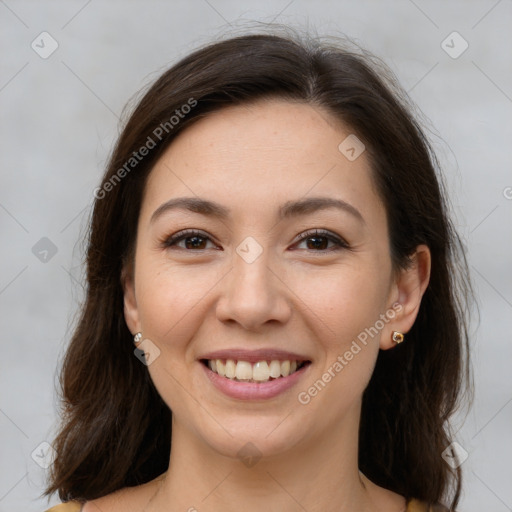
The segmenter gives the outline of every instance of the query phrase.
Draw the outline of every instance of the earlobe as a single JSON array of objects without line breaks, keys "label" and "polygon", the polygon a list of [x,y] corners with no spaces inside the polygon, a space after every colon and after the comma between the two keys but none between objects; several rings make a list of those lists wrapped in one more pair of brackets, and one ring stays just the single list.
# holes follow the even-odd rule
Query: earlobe
[{"label": "earlobe", "polygon": [[121,279],[124,295],[124,317],[129,330],[134,334],[140,331],[140,324],[137,303],[135,293],[135,289],[133,275],[133,271],[127,268],[123,268]]},{"label": "earlobe", "polygon": [[[407,343],[407,338],[406,334],[412,327],[418,314],[423,296],[430,280],[431,260],[431,256],[429,248],[425,245],[419,245],[416,249],[415,253],[411,256],[411,262],[408,267],[400,271],[397,277],[396,282],[393,288],[395,296],[393,302],[397,301],[400,305],[400,309],[396,311],[395,317],[386,325],[381,334],[380,348],[386,350],[394,347],[403,341]],[[402,334],[403,338],[399,335]]]}]

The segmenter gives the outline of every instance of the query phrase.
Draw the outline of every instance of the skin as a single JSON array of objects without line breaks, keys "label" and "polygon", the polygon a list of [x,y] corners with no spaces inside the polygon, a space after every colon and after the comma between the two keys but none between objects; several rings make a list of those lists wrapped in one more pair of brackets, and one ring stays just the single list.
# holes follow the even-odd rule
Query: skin
[{"label": "skin", "polygon": [[[379,350],[393,349],[392,331],[407,332],[413,324],[430,274],[430,254],[427,246],[419,246],[408,269],[397,272],[392,268],[385,208],[373,184],[366,153],[350,162],[337,147],[352,132],[318,106],[279,100],[261,100],[249,105],[225,108],[202,119],[180,134],[159,160],[148,178],[140,213],[134,267],[124,269],[125,319],[132,333],[142,332],[161,352],[147,368],[158,391],[174,413],[169,472],[145,485],[121,491],[86,504],[83,511],[233,511],[241,508],[245,511],[362,511],[399,512],[405,510],[405,498],[373,484],[357,470],[358,429],[362,395],[372,373]],[[296,386],[272,399],[251,402],[228,398],[212,386],[197,358],[210,351],[237,347],[249,349],[276,348],[304,355],[313,362]],[[318,379],[350,348],[353,340],[399,302],[401,309],[319,393],[303,406],[296,397]],[[279,221],[276,210],[288,200],[325,196],[344,200],[360,212],[362,221],[347,211],[330,208]],[[152,213],[167,200],[183,196],[204,198],[219,203],[231,211],[230,217],[222,220],[183,210],[168,211],[151,223]],[[347,240],[349,249],[330,244],[322,247],[296,236],[317,227]],[[182,241],[177,246],[165,247],[162,241],[184,229],[201,230],[204,234],[198,250]],[[247,236],[254,237],[264,252],[249,264],[235,250]],[[243,464],[237,452],[250,441],[261,457],[251,468]]]}]

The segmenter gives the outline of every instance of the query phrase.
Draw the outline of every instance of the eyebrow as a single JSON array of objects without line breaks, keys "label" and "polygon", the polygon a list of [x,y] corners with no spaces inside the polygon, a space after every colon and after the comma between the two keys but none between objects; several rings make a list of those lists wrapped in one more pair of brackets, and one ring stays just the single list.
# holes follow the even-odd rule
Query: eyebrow
[{"label": "eyebrow", "polygon": [[[288,201],[281,206],[278,211],[278,216],[280,220],[313,213],[324,209],[335,208],[341,210],[350,214],[362,223],[366,224],[362,215],[355,207],[343,200],[329,197],[312,197],[293,201]],[[174,210],[181,210],[188,211],[211,217],[227,220],[230,216],[230,210],[216,202],[196,197],[177,197],[169,200],[158,207],[151,216],[150,223],[154,222],[165,213]]]}]

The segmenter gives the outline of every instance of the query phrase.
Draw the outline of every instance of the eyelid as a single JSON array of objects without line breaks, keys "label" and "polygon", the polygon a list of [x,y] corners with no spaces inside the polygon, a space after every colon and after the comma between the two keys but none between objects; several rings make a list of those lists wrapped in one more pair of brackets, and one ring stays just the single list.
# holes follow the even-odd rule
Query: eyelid
[{"label": "eyelid", "polygon": [[[344,238],[328,230],[320,228],[314,228],[300,233],[297,237],[298,241],[294,242],[295,245],[309,238],[318,237],[326,238],[335,244],[335,246],[328,249],[314,250],[308,250],[308,252],[323,254],[335,250],[347,249],[351,248]],[[169,236],[165,236],[160,242],[162,247],[167,248],[175,247],[176,244],[189,237],[197,236],[218,245],[218,242],[209,234],[199,229],[189,228],[177,232]],[[188,250],[181,248],[188,252],[200,252],[208,249]]]},{"label": "eyelid", "polygon": [[[339,249],[349,249],[350,247],[347,241],[342,237],[328,230],[320,228],[314,228],[303,232],[298,235],[299,243],[309,238],[316,237],[314,236],[326,238],[336,244]],[[333,250],[332,248],[318,251],[311,251],[314,252],[320,252],[318,253],[327,252]]]},{"label": "eyelid", "polygon": [[[198,229],[190,228],[188,229],[181,230],[173,234],[168,236],[164,236],[160,241],[160,245],[165,248],[169,248],[175,246],[184,239],[188,237],[198,236],[212,242],[213,243],[218,244],[212,236],[205,232]],[[200,252],[206,249],[201,249],[196,251],[187,251],[190,252]]]}]

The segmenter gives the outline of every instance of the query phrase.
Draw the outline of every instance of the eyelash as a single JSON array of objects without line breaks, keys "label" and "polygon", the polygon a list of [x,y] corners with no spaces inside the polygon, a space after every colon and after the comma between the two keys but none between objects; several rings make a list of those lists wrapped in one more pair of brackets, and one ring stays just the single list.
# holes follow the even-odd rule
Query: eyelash
[{"label": "eyelash", "polygon": [[313,230],[309,230],[298,235],[299,242],[303,241],[309,238],[314,238],[316,237],[321,238],[325,238],[329,241],[333,242],[338,248],[325,249],[318,251],[311,250],[314,252],[326,252],[334,250],[345,249],[349,249],[349,245],[345,240],[338,236],[333,234],[327,230],[319,229],[315,229]]},{"label": "eyelash", "polygon": [[[309,230],[298,235],[298,243],[299,243],[310,238],[325,238],[329,241],[333,242],[336,246],[335,248],[316,250],[311,249],[310,251],[313,252],[326,253],[334,250],[349,249],[349,245],[346,241],[326,230],[320,229],[316,229],[312,230]],[[211,241],[211,238],[206,233],[191,229],[181,231],[171,236],[166,238],[162,241],[162,245],[166,248],[174,247],[178,243],[186,238],[199,237]],[[197,251],[193,250],[189,250],[189,252],[199,252],[207,249],[198,249]],[[187,250],[185,247],[181,249]]]}]

